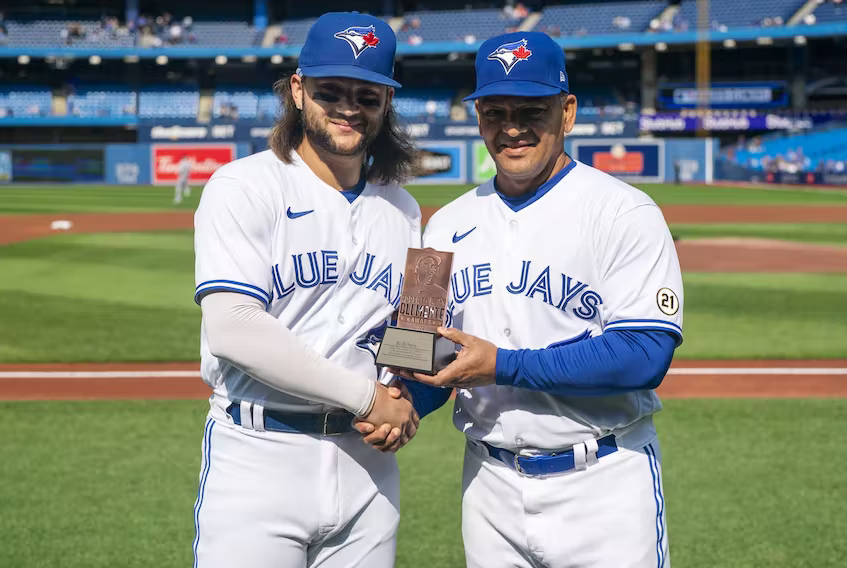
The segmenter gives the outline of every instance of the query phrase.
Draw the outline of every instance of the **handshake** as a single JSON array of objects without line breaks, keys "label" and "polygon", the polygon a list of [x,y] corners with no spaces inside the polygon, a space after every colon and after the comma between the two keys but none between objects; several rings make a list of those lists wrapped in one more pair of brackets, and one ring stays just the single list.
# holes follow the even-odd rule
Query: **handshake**
[{"label": "handshake", "polygon": [[405,385],[397,380],[396,384],[387,387],[377,382],[375,399],[370,412],[365,416],[355,420],[353,425],[356,430],[363,435],[363,441],[384,452],[395,452],[409,442],[416,433],[419,425],[420,419],[412,404],[412,397]]}]

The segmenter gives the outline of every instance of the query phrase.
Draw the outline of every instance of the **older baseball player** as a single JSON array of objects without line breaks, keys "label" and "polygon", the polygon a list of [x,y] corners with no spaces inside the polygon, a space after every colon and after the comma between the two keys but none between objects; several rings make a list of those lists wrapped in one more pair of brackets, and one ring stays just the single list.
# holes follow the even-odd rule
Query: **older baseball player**
[{"label": "older baseball player", "polygon": [[463,484],[462,527],[468,567],[541,567],[584,566],[618,568],[668,566],[668,551],[660,451],[651,415],[661,407],[654,390],[660,383],[682,338],[682,280],[673,242],[658,206],[641,191],[566,155],[562,142],[574,124],[578,100],[570,93],[562,49],[544,33],[517,32],[485,40],[476,57],[477,90],[467,98],[475,101],[480,132],[496,165],[496,177],[442,208],[427,225],[423,245],[454,253],[449,326],[442,334],[462,346],[456,360],[433,377],[417,374],[416,379],[434,385],[459,387],[453,423],[467,436]]},{"label": "older baseball player", "polygon": [[270,149],[219,168],[206,185],[195,219],[196,301],[202,305],[202,378],[214,389],[204,435],[199,491],[195,509],[195,567],[392,567],[398,518],[398,473],[394,454],[366,445],[352,423],[359,418],[365,441],[393,451],[415,434],[418,418],[408,398],[380,383],[372,349],[399,301],[407,248],[420,246],[420,209],[411,196],[397,185],[411,163],[411,146],[397,128],[392,108],[395,37],[390,27],[378,18],[354,13],[330,13],[316,20],[301,51],[298,72],[276,84],[286,111],[271,133]]}]

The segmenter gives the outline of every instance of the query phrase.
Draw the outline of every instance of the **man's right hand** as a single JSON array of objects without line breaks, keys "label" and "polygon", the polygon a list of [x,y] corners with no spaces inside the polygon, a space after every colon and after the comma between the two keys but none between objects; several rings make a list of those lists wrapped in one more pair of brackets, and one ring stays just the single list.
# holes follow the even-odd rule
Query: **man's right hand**
[{"label": "man's right hand", "polygon": [[356,427],[364,436],[365,442],[369,443],[381,451],[391,451],[395,452],[408,442],[415,435],[419,422],[419,418],[411,403],[410,397],[405,388],[387,387],[377,383],[375,400],[370,413],[356,422]]}]

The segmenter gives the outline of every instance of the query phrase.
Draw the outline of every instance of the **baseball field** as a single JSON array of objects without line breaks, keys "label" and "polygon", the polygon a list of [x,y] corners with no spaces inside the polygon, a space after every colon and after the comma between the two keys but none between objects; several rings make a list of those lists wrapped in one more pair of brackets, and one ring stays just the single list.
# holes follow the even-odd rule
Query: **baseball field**
[{"label": "baseball field", "polygon": [[[208,391],[199,378],[199,309],[194,304],[192,216],[201,188],[179,207],[171,205],[172,187],[0,186],[0,478],[0,567],[190,566],[201,442]],[[682,567],[841,567],[847,560],[846,484],[847,450],[838,429],[847,419],[847,191],[658,185],[643,188],[659,203],[676,239],[685,282],[685,340],[660,391],[666,407],[656,418],[664,455],[664,477],[672,562]],[[463,567],[459,517],[462,435],[451,426],[449,407],[424,420],[418,437],[398,454],[402,476],[402,510],[397,567]],[[411,189],[427,215],[466,188],[454,186],[419,186]]]}]

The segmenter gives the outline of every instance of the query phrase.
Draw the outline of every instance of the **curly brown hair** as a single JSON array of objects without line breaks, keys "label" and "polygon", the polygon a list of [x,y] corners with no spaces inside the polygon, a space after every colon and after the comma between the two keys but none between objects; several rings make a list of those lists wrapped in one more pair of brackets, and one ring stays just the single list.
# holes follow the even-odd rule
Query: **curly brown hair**
[{"label": "curly brown hair", "polygon": [[[414,146],[404,131],[399,127],[394,107],[390,105],[383,120],[383,124],[378,134],[366,149],[365,163],[366,167],[366,179],[371,182],[384,184],[404,182],[410,174],[415,154]],[[281,102],[283,110],[282,116],[276,121],[269,135],[269,145],[279,159],[286,163],[292,163],[291,153],[303,142],[304,128],[301,110],[296,107],[291,90],[290,75],[275,82],[273,88]]]}]

